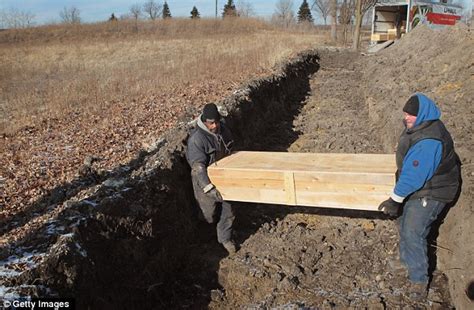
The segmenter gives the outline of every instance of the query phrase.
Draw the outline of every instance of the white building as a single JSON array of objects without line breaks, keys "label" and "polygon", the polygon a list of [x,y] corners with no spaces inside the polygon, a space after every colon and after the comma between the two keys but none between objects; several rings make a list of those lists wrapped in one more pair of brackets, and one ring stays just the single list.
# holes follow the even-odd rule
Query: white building
[{"label": "white building", "polygon": [[458,21],[462,20],[467,23],[471,20],[472,14],[472,0],[380,0],[374,7],[373,11],[372,34],[371,41],[376,42],[394,40],[401,37],[404,33],[408,32],[419,24],[426,24],[433,28],[437,28],[455,25]]}]

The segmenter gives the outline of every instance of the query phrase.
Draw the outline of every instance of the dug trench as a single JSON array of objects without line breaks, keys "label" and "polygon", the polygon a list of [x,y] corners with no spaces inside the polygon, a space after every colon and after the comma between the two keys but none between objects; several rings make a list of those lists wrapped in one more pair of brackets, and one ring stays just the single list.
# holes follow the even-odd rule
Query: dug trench
[{"label": "dug trench", "polygon": [[[189,166],[185,159],[185,143],[190,127],[185,125],[167,134],[158,151],[146,159],[146,163],[133,173],[142,176],[149,174],[144,178],[140,177],[136,186],[127,185],[127,191],[118,199],[100,203],[100,217],[88,221],[78,229],[89,258],[94,264],[87,266],[92,277],[84,277],[78,284],[82,291],[76,298],[92,308],[113,308],[119,307],[142,308],[187,308],[204,308],[221,292],[217,277],[220,261],[228,255],[216,241],[215,228],[211,225],[199,221],[198,208],[193,197]],[[309,91],[309,78],[319,67],[317,54],[313,52],[301,55],[281,68],[275,76],[250,82],[220,105],[226,109],[221,113],[227,114],[226,121],[232,130],[236,143],[235,149],[264,150],[264,146],[272,142],[261,137],[273,133],[280,148],[286,147],[298,137],[291,129],[291,123]],[[256,229],[251,226],[245,232],[249,237]]]},{"label": "dug trench", "polygon": [[[408,297],[406,275],[393,271],[387,259],[396,253],[398,234],[396,221],[365,213],[331,212],[320,209],[292,209],[258,205],[236,205],[238,224],[235,231],[244,230],[247,223],[254,221],[258,230],[249,237],[240,238],[243,248],[236,254],[222,261],[219,270],[219,281],[225,291],[225,298],[211,303],[212,308],[243,306],[253,308],[309,308],[448,308],[471,309],[473,304],[472,287],[474,271],[472,233],[473,210],[472,203],[474,176],[472,161],[473,147],[472,129],[474,88],[472,81],[473,60],[471,56],[474,48],[472,33],[464,27],[453,27],[443,31],[434,31],[426,27],[418,27],[390,48],[375,55],[367,56],[345,51],[323,50],[319,52],[320,68],[310,81],[311,92],[293,121],[293,128],[299,135],[287,150],[294,152],[394,153],[399,133],[403,130],[401,110],[407,98],[414,92],[424,92],[436,101],[442,112],[442,118],[453,137],[462,165],[462,190],[458,200],[446,208],[433,226],[427,245],[430,258],[431,283],[427,301],[416,303]],[[255,221],[263,215],[269,216],[264,221]],[[423,66],[412,66],[421,62]]]},{"label": "dug trench", "polygon": [[[35,252],[30,241],[20,241],[8,251],[26,250],[40,259],[26,272],[7,279],[8,286],[22,289],[24,294],[43,294],[74,297],[79,308],[105,309],[114,308],[242,308],[262,309],[278,307],[296,309],[308,307],[327,308],[401,308],[453,308],[449,292],[454,292],[456,298],[454,304],[462,308],[471,301],[462,299],[464,279],[455,273],[449,280],[434,264],[428,301],[414,303],[407,295],[407,281],[405,275],[393,271],[386,260],[395,253],[398,241],[396,222],[374,213],[256,204],[232,203],[236,214],[235,238],[241,249],[230,257],[216,241],[215,228],[198,220],[198,209],[192,193],[189,168],[184,157],[186,138],[191,125],[184,123],[161,138],[152,151],[142,153],[134,162],[117,169],[96,185],[92,184],[60,202],[66,206],[55,222],[44,226],[35,243],[45,245]],[[384,61],[383,55],[374,61],[355,53],[333,49],[322,49],[303,54],[281,67],[274,76],[250,82],[233,95],[218,104],[225,108],[226,120],[235,135],[236,150],[307,152],[393,153],[393,133],[399,129],[395,124],[397,107],[389,101],[379,106],[373,105],[376,91],[387,94],[388,89],[369,90],[361,80],[375,78],[376,62]],[[462,261],[464,256],[459,252],[452,256],[444,255],[444,263]],[[449,212],[447,221],[459,221],[462,214]],[[383,119],[381,109],[393,112],[393,118]],[[437,262],[439,253],[431,251],[431,261]],[[435,246],[434,235],[430,240],[430,249]],[[466,221],[459,224],[466,229],[470,228]]]},{"label": "dug trench", "polygon": [[[263,309],[278,307],[300,309],[307,307],[326,308],[430,308],[435,307],[452,308],[446,277],[438,270],[433,271],[428,301],[416,302],[410,299],[406,275],[391,268],[387,260],[397,254],[398,234],[396,222],[376,213],[318,208],[302,208],[262,205],[236,204],[237,216],[236,232],[243,247],[238,253],[222,261],[219,270],[219,280],[225,293],[225,298],[213,300],[211,307],[216,309],[240,307]],[[384,153],[385,136],[373,134],[373,126],[369,118],[369,107],[366,103],[367,90],[361,82],[365,59],[358,54],[345,51],[320,50],[320,69],[310,81],[311,92],[293,121],[293,130],[298,133],[297,139],[283,150],[291,152],[350,153]],[[264,150],[282,150],[278,144],[267,144]],[[257,231],[247,236],[248,223],[253,223]],[[431,251],[430,261],[436,262],[436,255]],[[430,247],[435,242],[431,236]]]},{"label": "dug trench", "polygon": [[[205,308],[212,300],[211,295],[221,296],[217,273],[220,261],[228,255],[216,242],[214,228],[198,221],[198,208],[194,199],[190,179],[190,169],[185,159],[185,143],[192,125],[184,122],[159,139],[152,150],[140,153],[135,160],[103,176],[97,176],[92,169],[86,176],[60,189],[65,195],[55,195],[55,190],[39,201],[64,206],[54,220],[46,223],[40,228],[2,250],[2,256],[12,263],[1,266],[8,268],[16,264],[28,264],[27,270],[21,273],[2,274],[4,297],[33,296],[49,296],[74,297],[78,309],[89,308],[96,309],[178,307]],[[310,90],[309,79],[319,69],[319,57],[315,51],[301,54],[291,61],[281,65],[271,77],[251,81],[220,104],[236,140],[236,149],[264,150],[271,145],[273,149],[285,150],[297,137],[291,124]],[[239,234],[239,238],[252,235],[256,228],[257,217]],[[269,213],[264,218],[273,216]]]}]

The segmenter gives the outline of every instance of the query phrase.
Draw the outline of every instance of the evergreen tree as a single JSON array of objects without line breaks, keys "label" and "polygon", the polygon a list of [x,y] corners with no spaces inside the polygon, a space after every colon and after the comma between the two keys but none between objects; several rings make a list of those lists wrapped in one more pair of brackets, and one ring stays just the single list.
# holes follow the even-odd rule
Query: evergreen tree
[{"label": "evergreen tree", "polygon": [[162,14],[163,19],[171,18],[172,17],[171,14],[169,7],[166,1],[165,1],[163,5],[163,9]]},{"label": "evergreen tree", "polygon": [[200,18],[200,14],[198,10],[194,5],[193,8],[191,12],[190,12],[192,20],[193,19],[198,19]]},{"label": "evergreen tree", "polygon": [[226,17],[236,17],[237,15],[237,11],[235,6],[233,2],[233,0],[228,0],[227,4],[224,6],[223,15],[224,19]]},{"label": "evergreen tree", "polygon": [[300,7],[297,14],[298,22],[299,23],[308,22],[313,23],[313,18],[308,4],[306,0],[303,0],[303,2]]},{"label": "evergreen tree", "polygon": [[114,14],[115,13],[112,13],[110,19],[109,17],[109,21],[117,21],[117,19]]}]

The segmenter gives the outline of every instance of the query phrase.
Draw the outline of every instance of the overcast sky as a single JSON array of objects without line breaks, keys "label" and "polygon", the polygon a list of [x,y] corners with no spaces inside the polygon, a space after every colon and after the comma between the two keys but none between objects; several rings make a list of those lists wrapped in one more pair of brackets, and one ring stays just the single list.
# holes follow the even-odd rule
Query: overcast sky
[{"label": "overcast sky", "polygon": [[[129,12],[130,6],[137,3],[142,4],[147,0],[0,0],[0,10],[6,10],[15,9],[31,13],[35,15],[35,22],[40,24],[60,21],[59,12],[65,7],[69,7],[73,6],[79,9],[82,21],[86,22],[103,21],[108,19],[113,12],[118,17]],[[215,16],[215,0],[167,0],[171,13],[173,17],[189,17],[192,7],[196,6],[202,17],[211,17]],[[251,3],[255,15],[262,17],[270,16],[274,13],[276,4],[279,0],[245,0],[246,3]],[[227,0],[218,0],[218,15],[222,13],[223,6],[227,3]],[[301,4],[303,0],[293,0],[295,14],[297,9]],[[154,0],[159,3],[163,3],[165,0]],[[234,0],[237,4],[240,0]]]}]

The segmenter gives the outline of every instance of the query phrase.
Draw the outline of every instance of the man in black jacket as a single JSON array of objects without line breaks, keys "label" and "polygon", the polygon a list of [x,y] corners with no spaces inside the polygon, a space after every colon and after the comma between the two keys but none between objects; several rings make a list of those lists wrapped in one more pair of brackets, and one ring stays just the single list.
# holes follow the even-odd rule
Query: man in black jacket
[{"label": "man in black jacket", "polygon": [[202,113],[197,120],[197,126],[188,139],[186,157],[188,162],[192,169],[191,174],[195,197],[198,203],[204,217],[208,223],[213,223],[217,221],[217,239],[231,255],[237,250],[232,239],[232,225],[235,217],[232,210],[231,204],[223,200],[219,192],[211,182],[208,176],[207,167],[230,153],[233,141],[231,133],[221,120],[221,117],[215,104],[210,103],[205,105]]}]

